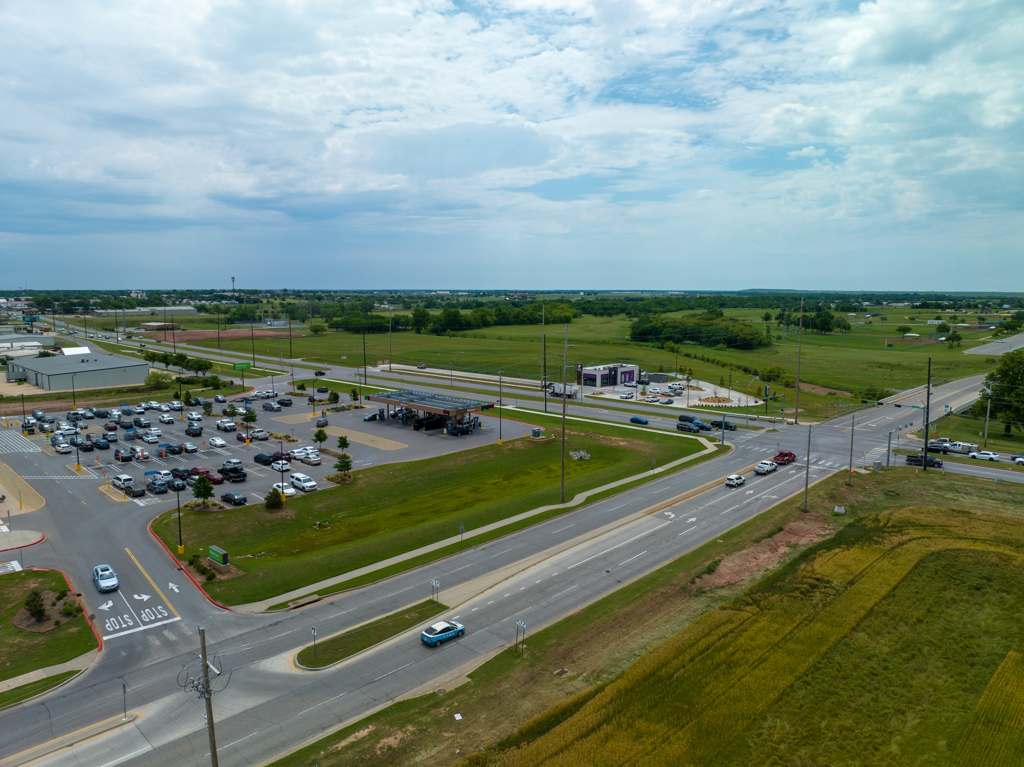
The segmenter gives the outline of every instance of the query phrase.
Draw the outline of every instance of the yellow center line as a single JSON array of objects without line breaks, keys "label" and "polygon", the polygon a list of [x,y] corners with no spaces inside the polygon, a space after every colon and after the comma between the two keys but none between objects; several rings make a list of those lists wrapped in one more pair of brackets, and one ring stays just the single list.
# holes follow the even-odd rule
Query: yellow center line
[{"label": "yellow center line", "polygon": [[175,616],[179,618],[181,617],[170,602],[164,595],[161,590],[157,587],[155,583],[127,547],[125,550],[142,573],[149,582],[153,588],[160,596]]}]

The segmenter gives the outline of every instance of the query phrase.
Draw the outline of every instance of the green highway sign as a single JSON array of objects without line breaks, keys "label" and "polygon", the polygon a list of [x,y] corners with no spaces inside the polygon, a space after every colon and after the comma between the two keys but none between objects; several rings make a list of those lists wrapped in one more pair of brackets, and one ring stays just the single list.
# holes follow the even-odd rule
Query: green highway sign
[{"label": "green highway sign", "polygon": [[251,368],[250,363],[244,362],[239,363],[233,363],[233,369],[238,370],[242,370]]}]

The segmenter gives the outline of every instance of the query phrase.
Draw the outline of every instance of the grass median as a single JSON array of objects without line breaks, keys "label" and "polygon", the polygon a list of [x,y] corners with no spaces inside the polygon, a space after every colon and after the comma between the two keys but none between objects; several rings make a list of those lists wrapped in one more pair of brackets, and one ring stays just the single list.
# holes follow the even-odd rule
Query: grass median
[{"label": "grass median", "polygon": [[[561,440],[549,438],[541,440],[518,439],[421,461],[385,465],[359,470],[352,484],[289,499],[281,511],[267,511],[262,504],[215,512],[186,511],[181,524],[187,551],[205,551],[210,544],[229,550],[232,562],[245,573],[238,577],[207,582],[203,585],[216,600],[232,605],[264,600],[458,535],[462,524],[467,532],[541,506],[559,503]],[[567,452],[586,451],[590,459],[566,459],[566,497],[648,471],[653,462],[658,466],[703,450],[701,442],[678,435],[624,428],[613,424],[568,422]],[[170,546],[177,546],[178,527],[175,513],[168,512],[155,520],[153,530]],[[529,420],[555,435],[557,419],[530,415]],[[512,434],[522,424],[508,422],[505,434]]]},{"label": "grass median", "polygon": [[[55,598],[60,606],[66,602],[73,606],[77,604],[62,573],[54,570],[28,570],[0,576],[0,659],[0,682],[44,668],[66,662],[98,647],[96,637],[82,614],[66,614],[52,604]],[[46,613],[43,621],[18,616],[32,592],[37,589],[45,597],[43,607]],[[24,624],[27,628],[20,628],[15,622]]]},{"label": "grass median", "polygon": [[403,632],[450,608],[434,600],[427,600],[409,608],[405,609],[319,642],[314,646],[308,646],[298,653],[297,662],[307,668],[321,668],[338,662]]}]

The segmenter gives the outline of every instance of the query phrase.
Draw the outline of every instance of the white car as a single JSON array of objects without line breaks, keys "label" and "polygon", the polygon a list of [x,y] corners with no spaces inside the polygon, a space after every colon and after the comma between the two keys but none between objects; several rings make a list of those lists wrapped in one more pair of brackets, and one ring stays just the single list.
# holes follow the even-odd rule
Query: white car
[{"label": "white car", "polygon": [[271,465],[271,470],[278,472],[291,472],[291,464],[287,461],[280,460],[278,461],[274,461]]},{"label": "white car", "polygon": [[159,422],[165,424],[174,424],[174,418],[168,414],[161,414],[158,419]]},{"label": "white car", "polygon": [[285,496],[292,496],[296,495],[296,490],[290,485],[282,483],[274,483],[273,486],[274,489],[278,490],[278,492]]},{"label": "white car", "polygon": [[169,406],[170,410],[177,411],[181,411],[183,408],[183,403],[179,401],[170,401]]},{"label": "white car", "polygon": [[1001,458],[1000,454],[991,451],[983,450],[981,451],[971,452],[968,457],[972,459],[978,459],[999,462]]},{"label": "white car", "polygon": [[745,479],[742,475],[734,474],[727,477],[725,483],[726,487],[738,487],[744,484]]},{"label": "white car", "polygon": [[291,459],[300,459],[306,454],[311,451],[315,451],[315,449],[307,446],[303,446],[290,450],[288,454]]},{"label": "white car", "polygon": [[161,436],[162,434],[161,430],[157,427],[151,427],[146,430],[146,433],[151,434],[157,436]]},{"label": "white car", "polygon": [[59,454],[68,454],[72,452],[71,446],[66,443],[62,442],[57,444],[54,448],[55,452]]},{"label": "white car", "polygon": [[647,396],[644,401],[650,403],[656,403],[660,402],[660,398],[656,396]]},{"label": "white car", "polygon": [[150,401],[146,403],[147,410],[148,409],[158,409],[160,408],[160,404],[158,402],[154,401]]},{"label": "white car", "polygon": [[634,398],[634,393],[632,392],[625,392],[619,396],[620,399],[625,400],[629,400]]},{"label": "white car", "polygon": [[165,482],[169,481],[174,478],[169,470],[159,470],[154,472],[151,476],[156,477]]},{"label": "white car", "polygon": [[218,437],[212,437],[209,441],[209,446],[216,448],[221,448],[225,447],[227,443],[222,439]]},{"label": "white car", "polygon": [[777,468],[777,464],[770,460],[760,461],[754,469],[755,473],[763,475],[775,471]]},{"label": "white car", "polygon": [[312,478],[307,475],[299,473],[294,473],[291,478],[291,484],[295,487],[307,492],[318,490],[318,485]]},{"label": "white car", "polygon": [[652,387],[648,389],[649,393],[656,394],[665,393],[664,390],[659,387]]},{"label": "white car", "polygon": [[129,474],[116,475],[111,482],[111,484],[114,488],[124,490],[130,485],[134,486],[134,480]]},{"label": "white car", "polygon": [[169,413],[171,409],[168,405],[164,404],[160,404],[156,409],[163,413]]},{"label": "white car", "polygon": [[187,420],[194,422],[203,422],[203,415],[197,412],[193,411],[187,414]]},{"label": "white car", "polygon": [[159,437],[160,436],[146,432],[140,437],[143,441],[149,444],[155,444],[159,442]]},{"label": "white car", "polygon": [[630,381],[629,382],[625,382],[623,385],[630,388],[636,388],[638,383]]}]

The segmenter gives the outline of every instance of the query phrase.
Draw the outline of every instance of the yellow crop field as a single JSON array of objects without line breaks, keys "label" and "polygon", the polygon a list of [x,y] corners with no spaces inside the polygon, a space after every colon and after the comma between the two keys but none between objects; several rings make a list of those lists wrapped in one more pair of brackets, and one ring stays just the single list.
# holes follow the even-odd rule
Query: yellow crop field
[{"label": "yellow crop field", "polygon": [[567,717],[554,717],[546,728],[543,715],[529,726],[533,738],[517,740],[515,747],[472,755],[465,763],[501,767],[634,765],[676,767],[705,765],[800,764],[894,765],[899,764],[1024,765],[1024,659],[1019,648],[1018,616],[1024,607],[1024,519],[933,507],[910,507],[873,516],[850,525],[846,535],[794,563],[794,567],[707,615],[645,655]]}]

